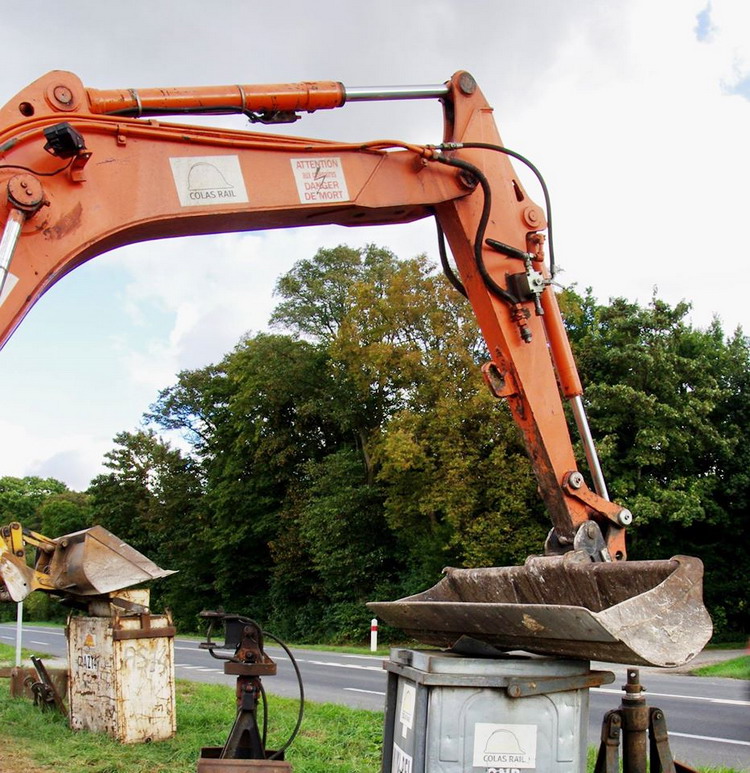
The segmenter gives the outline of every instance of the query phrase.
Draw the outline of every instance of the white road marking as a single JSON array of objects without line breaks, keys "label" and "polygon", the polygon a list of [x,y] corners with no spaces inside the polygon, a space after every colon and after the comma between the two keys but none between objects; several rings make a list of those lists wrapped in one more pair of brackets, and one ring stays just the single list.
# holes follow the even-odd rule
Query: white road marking
[{"label": "white road marking", "polygon": [[745,741],[705,736],[681,733],[669,730],[669,736],[675,736],[698,740],[703,740],[712,742],[737,745],[746,746],[750,746],[750,741]]},{"label": "white road marking", "polygon": [[363,693],[372,694],[380,696],[384,696],[387,694],[384,692],[355,688],[344,687],[343,690],[348,691]]},{"label": "white road marking", "polygon": [[30,639],[30,643],[40,645],[49,645],[50,643],[45,641],[31,640]]},{"label": "white road marking", "polygon": [[[750,706],[750,701],[745,701],[739,700],[714,698],[699,696],[695,696],[680,694],[671,694],[646,691],[646,696],[651,697],[672,698],[699,701],[729,705]],[[622,690],[602,688],[597,688],[598,692],[613,694],[618,695],[623,695]]]},{"label": "white road marking", "polygon": [[324,666],[361,670],[365,670],[381,672],[384,670],[380,667],[364,666],[353,664],[345,664],[325,661],[309,660],[297,659],[298,662]]}]

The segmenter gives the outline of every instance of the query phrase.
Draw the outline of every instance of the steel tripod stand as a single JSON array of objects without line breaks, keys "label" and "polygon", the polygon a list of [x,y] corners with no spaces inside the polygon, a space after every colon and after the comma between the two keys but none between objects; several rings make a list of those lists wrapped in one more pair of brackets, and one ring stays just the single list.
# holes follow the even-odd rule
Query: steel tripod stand
[{"label": "steel tripod stand", "polygon": [[606,714],[603,721],[601,740],[594,773],[618,773],[620,742],[622,736],[623,764],[622,773],[697,773],[695,769],[673,760],[670,748],[664,712],[646,704],[643,688],[639,680],[639,670],[634,668],[627,671],[627,682],[623,688],[625,692],[619,708]]}]

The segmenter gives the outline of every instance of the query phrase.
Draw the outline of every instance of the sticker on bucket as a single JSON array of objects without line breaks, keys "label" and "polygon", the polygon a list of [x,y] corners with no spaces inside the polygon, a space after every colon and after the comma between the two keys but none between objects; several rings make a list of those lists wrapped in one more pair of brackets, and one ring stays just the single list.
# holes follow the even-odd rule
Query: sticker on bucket
[{"label": "sticker on bucket", "polygon": [[477,723],[474,728],[473,766],[482,768],[503,767],[510,769],[516,768],[528,770],[536,767],[537,725]]},{"label": "sticker on bucket", "polygon": [[392,773],[412,773],[413,767],[412,757],[404,752],[398,745],[394,744],[392,764]]}]

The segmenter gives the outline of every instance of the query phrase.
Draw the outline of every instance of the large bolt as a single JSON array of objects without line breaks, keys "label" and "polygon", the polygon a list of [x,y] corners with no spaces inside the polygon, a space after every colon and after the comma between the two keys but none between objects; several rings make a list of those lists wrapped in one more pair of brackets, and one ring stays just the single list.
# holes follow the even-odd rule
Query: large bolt
[{"label": "large bolt", "polygon": [[584,482],[583,475],[579,472],[574,472],[569,475],[568,482],[569,486],[574,489],[578,489],[582,487]]},{"label": "large bolt", "polygon": [[27,174],[20,174],[13,177],[8,181],[7,188],[8,201],[15,207],[28,214],[36,212],[44,203],[44,192],[41,184],[34,176]]},{"label": "large bolt", "polygon": [[622,526],[629,526],[633,520],[633,516],[631,512],[627,509],[621,509],[617,515],[618,522]]},{"label": "large bolt", "polygon": [[54,88],[53,92],[55,99],[62,104],[67,106],[72,102],[73,98],[72,92],[67,87],[62,85],[59,85]]},{"label": "large bolt", "polygon": [[459,182],[467,189],[472,190],[476,188],[478,184],[477,178],[469,172],[465,170],[461,170],[458,175]]},{"label": "large bolt", "polygon": [[535,228],[539,228],[542,223],[542,215],[539,209],[534,206],[527,206],[523,212],[523,218],[528,227]]},{"label": "large bolt", "polygon": [[459,76],[458,83],[459,87],[462,93],[466,95],[470,95],[473,94],[477,86],[475,79],[468,72],[464,72]]}]

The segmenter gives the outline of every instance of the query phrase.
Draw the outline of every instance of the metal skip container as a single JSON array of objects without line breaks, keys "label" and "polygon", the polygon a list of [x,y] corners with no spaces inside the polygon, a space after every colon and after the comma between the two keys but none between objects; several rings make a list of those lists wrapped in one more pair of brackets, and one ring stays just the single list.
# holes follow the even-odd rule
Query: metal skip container
[{"label": "metal skip container", "polygon": [[135,743],[164,740],[172,737],[176,730],[174,662],[174,629],[168,616],[147,614],[121,615],[115,613],[108,617],[73,616],[69,620],[67,630],[70,674],[68,691],[70,724],[72,729],[104,733],[123,743]]},{"label": "metal skip container", "polygon": [[589,687],[611,682],[615,676],[610,672],[590,672],[588,662],[535,657],[467,658],[455,654],[414,650],[392,650],[390,659],[384,666],[388,672],[382,768],[382,773],[485,773],[492,771],[563,773],[582,773],[586,766]]}]

